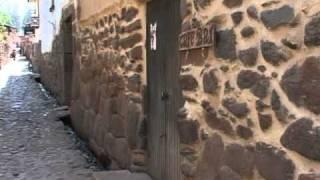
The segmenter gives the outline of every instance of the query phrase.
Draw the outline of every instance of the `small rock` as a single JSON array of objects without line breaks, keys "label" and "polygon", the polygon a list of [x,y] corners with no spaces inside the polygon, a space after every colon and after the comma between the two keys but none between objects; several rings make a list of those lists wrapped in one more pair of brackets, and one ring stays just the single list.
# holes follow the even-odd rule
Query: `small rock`
[{"label": "small rock", "polygon": [[223,104],[224,107],[230,112],[234,115],[239,118],[242,118],[246,116],[249,112],[249,110],[246,103],[239,103],[233,98],[226,98],[228,99],[224,99],[222,104]]},{"label": "small rock", "polygon": [[194,77],[194,76],[190,74],[185,74],[187,75],[181,75],[180,77],[180,81],[181,87],[183,90],[190,91],[194,91],[196,90],[198,86],[198,82],[197,81]]},{"label": "small rock", "polygon": [[252,137],[253,136],[253,132],[250,128],[240,125],[238,126],[237,127],[237,134],[242,138],[247,140],[248,139]]},{"label": "small rock", "polygon": [[255,31],[253,27],[249,26],[246,27],[241,30],[241,33],[242,37],[247,38],[252,37],[250,36],[254,35]]},{"label": "small rock", "polygon": [[246,66],[252,66],[256,65],[257,61],[258,53],[258,49],[256,48],[251,48],[247,49],[239,51],[239,58],[242,63]]},{"label": "small rock", "polygon": [[295,50],[300,48],[300,44],[292,39],[288,38],[285,38],[281,40],[282,44],[290,48],[291,49]]},{"label": "small rock", "polygon": [[218,89],[218,85],[219,81],[215,74],[214,70],[210,70],[210,71],[204,73],[203,78],[203,84],[204,92],[211,94],[216,93]]},{"label": "small rock", "polygon": [[239,74],[237,79],[237,83],[240,89],[246,89],[250,88],[256,84],[263,76],[256,72],[249,70],[242,70]]},{"label": "small rock", "polygon": [[264,73],[267,69],[264,65],[260,65],[256,68],[261,72]]},{"label": "small rock", "polygon": [[259,113],[258,116],[259,120],[260,128],[264,131],[270,128],[272,124],[272,116],[269,114],[263,114]]},{"label": "small rock", "polygon": [[250,17],[253,19],[258,20],[259,19],[258,14],[257,8],[256,7],[252,5],[253,6],[248,7],[247,12],[247,13],[249,16]]},{"label": "small rock", "polygon": [[261,41],[261,48],[262,54],[265,60],[269,63],[275,66],[279,66],[282,62],[287,62],[291,57],[291,56],[290,52],[282,48],[277,46],[275,43],[268,41]]},{"label": "small rock", "polygon": [[240,12],[236,12],[231,15],[233,22],[235,25],[239,25],[243,19],[243,12],[239,11]]}]

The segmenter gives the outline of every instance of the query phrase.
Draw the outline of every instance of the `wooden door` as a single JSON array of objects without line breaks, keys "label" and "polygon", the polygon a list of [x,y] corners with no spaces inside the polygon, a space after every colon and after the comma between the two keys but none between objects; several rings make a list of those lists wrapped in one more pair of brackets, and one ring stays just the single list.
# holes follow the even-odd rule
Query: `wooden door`
[{"label": "wooden door", "polygon": [[176,116],[178,109],[181,105],[181,93],[178,82],[180,65],[179,61],[178,40],[181,25],[180,14],[180,0],[152,0],[147,7],[147,83],[148,103],[147,107],[148,117],[148,129],[149,171],[155,180],[181,180],[180,170],[179,147],[179,138],[177,129]]},{"label": "wooden door", "polygon": [[63,37],[64,57],[63,61],[64,69],[64,100],[63,100],[65,105],[70,105],[71,103],[72,87],[72,83],[73,63],[73,45],[72,26],[72,17],[71,17],[64,21]]}]

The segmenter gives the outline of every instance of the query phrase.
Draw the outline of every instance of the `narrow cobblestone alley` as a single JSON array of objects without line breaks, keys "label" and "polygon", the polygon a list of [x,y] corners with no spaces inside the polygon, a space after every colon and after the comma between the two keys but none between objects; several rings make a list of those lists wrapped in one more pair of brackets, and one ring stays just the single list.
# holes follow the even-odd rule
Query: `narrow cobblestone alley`
[{"label": "narrow cobblestone alley", "polygon": [[24,60],[9,63],[0,73],[0,180],[76,180],[89,179],[93,171],[99,170],[95,162],[85,150],[83,146],[70,129],[64,126],[62,122],[56,120],[53,111],[57,106],[56,101],[45,93],[42,89],[40,85],[34,81],[32,74],[28,70],[28,62]]}]

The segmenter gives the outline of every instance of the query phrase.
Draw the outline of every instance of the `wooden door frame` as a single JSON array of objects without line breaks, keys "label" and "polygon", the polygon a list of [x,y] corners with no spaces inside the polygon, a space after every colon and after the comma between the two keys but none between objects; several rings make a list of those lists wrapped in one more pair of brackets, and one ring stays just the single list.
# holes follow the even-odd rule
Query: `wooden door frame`
[{"label": "wooden door frame", "polygon": [[[164,156],[164,159],[159,158],[159,166],[154,166],[149,164],[149,173],[153,176],[154,180],[181,180],[180,161],[180,156],[179,152],[180,148],[180,144],[177,126],[177,114],[178,110],[182,105],[182,92],[179,83],[180,62],[179,51],[179,36],[181,28],[180,5],[180,0],[163,0],[159,1],[152,1],[147,4],[147,55],[147,101],[146,110],[148,117],[148,133],[148,146],[150,159],[152,155],[152,147],[149,147],[156,142],[151,142],[154,134],[157,136],[164,136],[155,138],[159,140],[160,144],[164,143],[164,147],[160,147],[156,152],[160,157]],[[165,113],[163,122],[155,122],[159,125],[160,131],[155,133],[151,123],[154,123],[150,116],[151,109],[156,105],[152,103],[151,98],[169,98],[163,102],[163,104]],[[159,86],[162,90],[164,96],[168,95],[168,97],[157,97],[151,92],[154,87],[150,87],[151,83],[155,83],[155,79],[151,79],[154,72],[150,72],[155,68],[152,68],[152,60],[157,60],[161,61],[160,66],[157,68],[164,70],[164,75],[158,83],[165,83]],[[157,29],[156,35],[157,37],[156,50],[152,50],[151,45],[151,38],[150,25],[156,23]],[[159,3],[155,10],[150,3]],[[169,42],[161,48],[161,42]],[[161,17],[154,18],[155,15],[161,15]],[[162,138],[165,138],[164,142],[162,142]],[[157,54],[151,54],[158,52],[158,56]],[[158,91],[156,95],[160,95]],[[153,100],[154,101],[159,102],[159,100]],[[159,67],[163,65],[165,67]],[[168,6],[168,8],[163,8]]]}]

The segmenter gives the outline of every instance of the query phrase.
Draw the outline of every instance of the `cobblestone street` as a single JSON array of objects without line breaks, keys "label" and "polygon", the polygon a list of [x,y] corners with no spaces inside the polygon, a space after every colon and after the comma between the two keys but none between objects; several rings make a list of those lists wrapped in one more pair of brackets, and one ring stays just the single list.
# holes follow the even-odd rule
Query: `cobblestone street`
[{"label": "cobblestone street", "polygon": [[54,110],[57,106],[55,100],[46,94],[39,84],[35,82],[32,75],[28,70],[28,61],[21,60],[8,64],[0,73],[0,180],[74,180],[91,179],[92,172],[99,170],[94,160],[82,144],[68,127],[64,126],[62,122],[55,120]]}]

